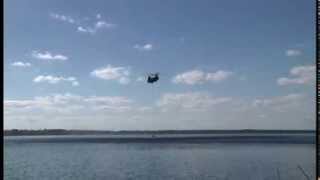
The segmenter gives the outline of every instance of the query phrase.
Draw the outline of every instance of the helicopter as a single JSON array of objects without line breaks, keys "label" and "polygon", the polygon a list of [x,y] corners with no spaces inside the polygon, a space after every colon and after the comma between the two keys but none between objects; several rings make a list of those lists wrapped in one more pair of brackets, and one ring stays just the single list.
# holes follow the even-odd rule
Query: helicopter
[{"label": "helicopter", "polygon": [[157,82],[159,79],[159,73],[150,73],[147,77],[147,83],[152,83],[150,84]]}]

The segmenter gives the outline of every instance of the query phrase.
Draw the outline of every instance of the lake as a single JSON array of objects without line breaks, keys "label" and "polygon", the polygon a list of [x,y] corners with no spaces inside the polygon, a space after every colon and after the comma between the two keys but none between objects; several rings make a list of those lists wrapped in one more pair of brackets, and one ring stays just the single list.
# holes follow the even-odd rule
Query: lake
[{"label": "lake", "polygon": [[273,143],[237,141],[233,142],[211,142],[184,141],[179,143],[173,142],[149,143],[151,142],[135,141],[122,143],[102,141],[100,136],[62,136],[22,137],[17,137],[5,137],[4,150],[4,179],[9,180],[16,180],[20,179],[33,180],[55,180],[59,179],[74,180],[105,179],[118,180],[136,179],[139,180],[148,180],[152,179],[159,180],[169,179],[176,180],[203,180],[207,179],[218,180],[251,180],[290,180],[315,179],[315,143],[298,143],[297,141],[281,143],[282,142]]}]

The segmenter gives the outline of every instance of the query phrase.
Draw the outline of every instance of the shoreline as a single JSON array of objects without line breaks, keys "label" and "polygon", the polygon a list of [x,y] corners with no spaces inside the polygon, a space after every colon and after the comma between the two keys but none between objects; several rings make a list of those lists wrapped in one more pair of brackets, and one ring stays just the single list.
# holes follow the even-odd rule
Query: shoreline
[{"label": "shoreline", "polygon": [[229,130],[121,130],[117,131],[103,130],[78,130],[56,129],[52,129],[32,130],[14,129],[9,130],[4,130],[4,136],[32,136],[55,135],[195,135],[199,134],[208,135],[231,134],[238,134],[236,135],[243,134],[316,134],[316,130],[263,130],[251,129]]},{"label": "shoreline", "polygon": [[76,143],[139,143],[276,143],[299,144],[316,144],[315,136],[311,135],[264,135],[266,136],[258,135],[253,135],[239,136],[235,135],[205,136],[182,136],[178,137],[170,136],[117,136],[119,137],[111,136],[106,136],[100,135],[96,136],[76,135],[66,135],[62,136],[61,135],[57,136],[7,136],[3,139],[5,143]]}]

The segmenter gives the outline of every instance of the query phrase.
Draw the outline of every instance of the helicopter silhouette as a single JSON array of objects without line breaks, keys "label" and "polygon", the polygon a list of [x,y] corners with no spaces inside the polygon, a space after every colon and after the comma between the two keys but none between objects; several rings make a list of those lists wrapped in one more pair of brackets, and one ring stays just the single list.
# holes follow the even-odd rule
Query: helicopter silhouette
[{"label": "helicopter silhouette", "polygon": [[157,82],[159,79],[159,73],[150,73],[147,78],[147,83],[152,83],[150,84]]}]

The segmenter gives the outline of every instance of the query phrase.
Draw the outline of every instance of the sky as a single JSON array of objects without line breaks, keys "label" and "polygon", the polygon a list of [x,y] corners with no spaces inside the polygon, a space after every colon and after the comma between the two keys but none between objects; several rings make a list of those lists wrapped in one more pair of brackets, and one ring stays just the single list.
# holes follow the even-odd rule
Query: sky
[{"label": "sky", "polygon": [[[111,130],[218,129],[315,129],[315,71],[315,2],[310,0],[233,1],[189,0],[163,0],[159,1],[141,0],[95,0],[89,1],[35,0],[31,1],[5,0],[4,5],[4,129],[39,129],[48,128]],[[160,80],[153,84],[146,83],[147,73],[160,72]]]}]

